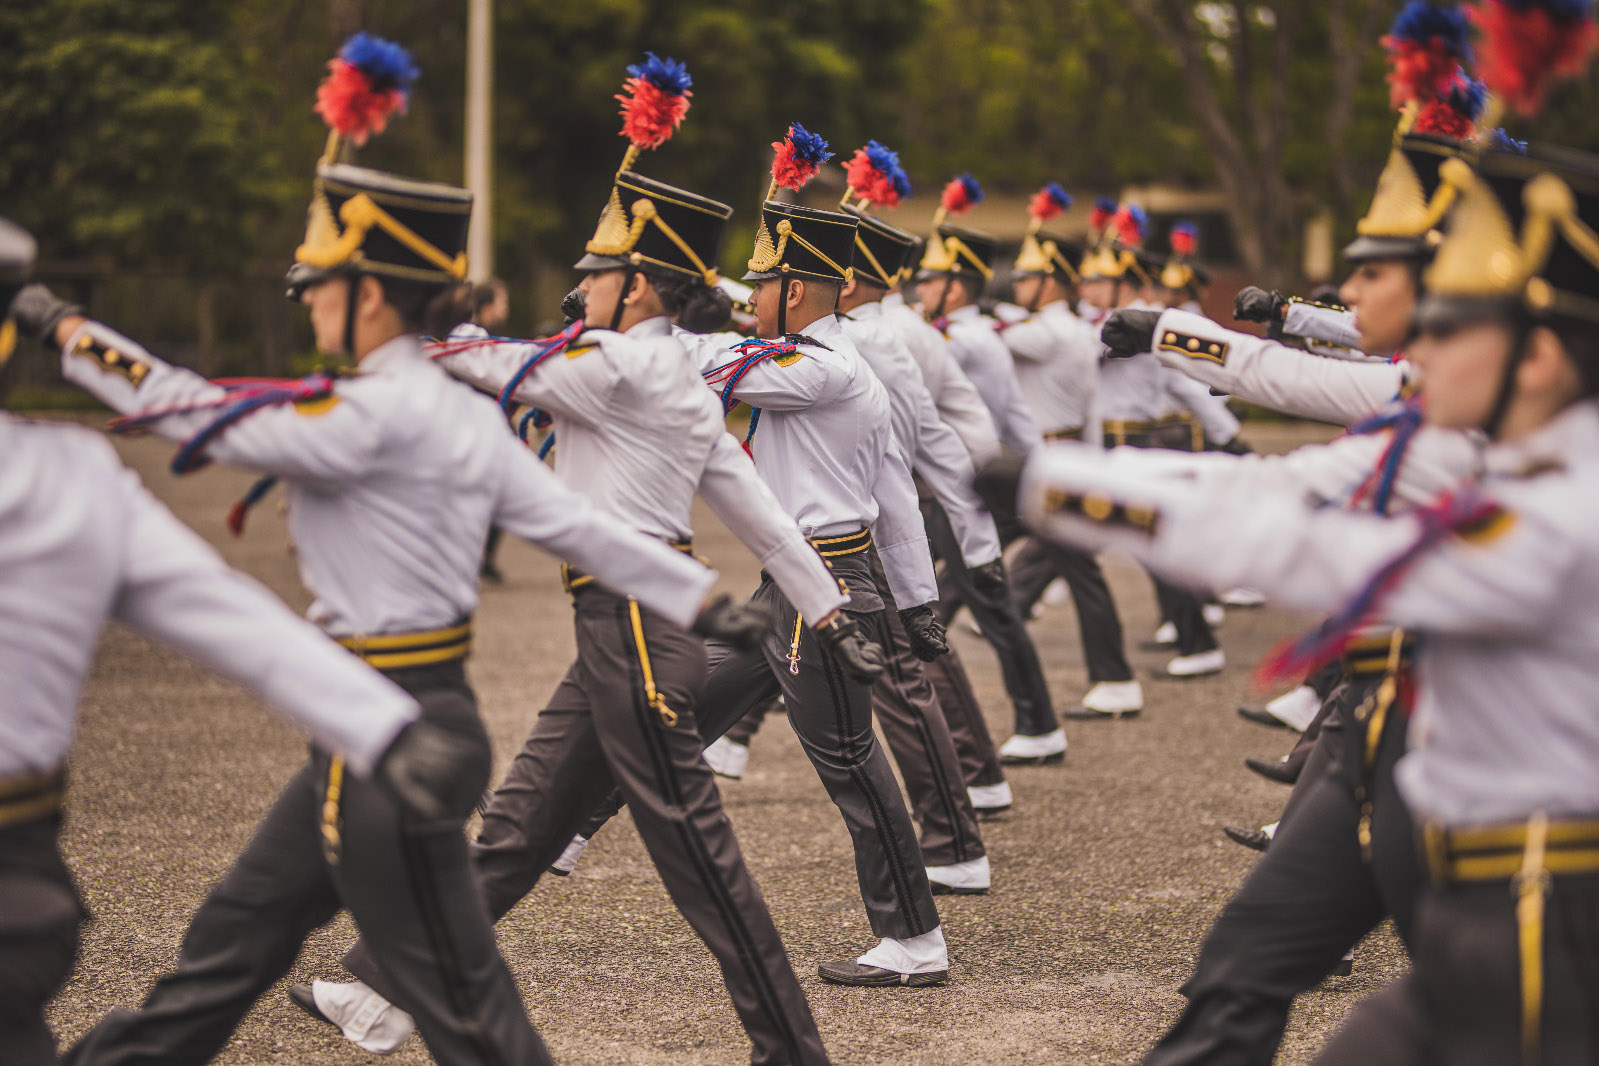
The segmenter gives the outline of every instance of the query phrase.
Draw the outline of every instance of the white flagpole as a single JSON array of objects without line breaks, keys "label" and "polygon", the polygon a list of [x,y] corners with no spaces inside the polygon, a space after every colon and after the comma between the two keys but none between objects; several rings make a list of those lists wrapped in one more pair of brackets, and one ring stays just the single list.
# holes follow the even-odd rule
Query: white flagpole
[{"label": "white flagpole", "polygon": [[492,216],[492,121],[493,47],[492,0],[469,0],[467,46],[466,134],[466,184],[475,195],[468,239],[470,274],[472,281],[484,281],[494,275],[494,254]]}]

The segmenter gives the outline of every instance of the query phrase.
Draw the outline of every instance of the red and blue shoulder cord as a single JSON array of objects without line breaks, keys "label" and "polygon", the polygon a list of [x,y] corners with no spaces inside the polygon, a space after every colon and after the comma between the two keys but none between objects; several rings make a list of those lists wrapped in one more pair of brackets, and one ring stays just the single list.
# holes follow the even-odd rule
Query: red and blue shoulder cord
[{"label": "red and blue shoulder cord", "polygon": [[1257,679],[1267,684],[1303,677],[1342,655],[1356,631],[1375,621],[1383,603],[1414,564],[1427,552],[1457,533],[1481,527],[1503,513],[1501,509],[1472,489],[1444,494],[1437,502],[1416,512],[1422,527],[1417,539],[1376,571],[1361,589],[1335,610],[1318,628],[1272,652],[1257,669]]},{"label": "red and blue shoulder cord", "polygon": [[[429,357],[435,359],[464,352],[483,345],[504,343],[531,344],[532,351],[499,392],[497,400],[508,419],[516,404],[515,395],[523,382],[535,368],[551,357],[566,350],[585,331],[586,323],[578,319],[553,336],[528,342],[520,339],[490,335],[447,339],[430,346]],[[532,406],[517,422],[515,428],[520,439],[527,443],[532,429],[548,427],[553,419],[541,409]],[[539,459],[543,460],[554,446],[556,435],[552,432],[546,436],[537,453]]]},{"label": "red and blue shoulder cord", "polygon": [[[703,375],[709,384],[720,387],[720,396],[724,413],[729,413],[741,403],[732,394],[746,374],[761,362],[775,357],[794,354],[798,344],[786,338],[778,341],[757,339],[746,340],[733,345],[730,349],[738,353],[738,358],[706,371]],[[750,423],[743,444],[745,451],[753,457],[751,442],[759,423],[761,408],[751,405]]]},{"label": "red and blue shoulder cord", "polygon": [[1350,426],[1347,432],[1353,436],[1391,430],[1392,436],[1374,471],[1356,490],[1349,500],[1349,507],[1354,508],[1369,498],[1372,510],[1381,515],[1387,515],[1391,506],[1395,484],[1409,446],[1422,423],[1422,413],[1419,395],[1395,400],[1382,410]]},{"label": "red and blue shoulder cord", "polygon": [[[139,412],[115,419],[110,426],[112,432],[122,434],[137,432],[166,417],[216,409],[217,415],[181,444],[169,467],[175,475],[184,475],[201,469],[211,462],[206,447],[229,427],[263,408],[324,399],[333,393],[334,374],[319,370],[301,379],[220,379],[214,382],[225,390],[221,396]],[[242,535],[248,510],[266,496],[277,481],[276,475],[265,475],[257,480],[240,500],[231,507],[226,522],[234,536]]]}]

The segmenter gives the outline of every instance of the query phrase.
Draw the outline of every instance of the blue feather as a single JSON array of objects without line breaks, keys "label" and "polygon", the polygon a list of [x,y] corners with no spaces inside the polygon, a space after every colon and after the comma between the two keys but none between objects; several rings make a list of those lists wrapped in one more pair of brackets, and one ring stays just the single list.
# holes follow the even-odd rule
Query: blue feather
[{"label": "blue feather", "polygon": [[887,176],[901,199],[911,198],[911,188],[908,175],[902,165],[898,154],[876,140],[870,140],[865,147],[866,154],[873,167]]},{"label": "blue feather", "polygon": [[400,45],[362,32],[351,37],[340,50],[340,58],[363,72],[371,82],[374,91],[400,90],[408,92],[420,73],[408,51]]},{"label": "blue feather", "polygon": [[669,95],[681,96],[692,87],[692,79],[683,63],[669,58],[661,59],[652,52],[646,52],[646,61],[642,64],[629,65],[626,69],[631,76],[645,80]]},{"label": "blue feather", "polygon": [[1521,155],[1527,154],[1528,145],[1527,141],[1519,141],[1512,138],[1504,128],[1500,127],[1493,130],[1489,136],[1490,146],[1493,150]]},{"label": "blue feather", "polygon": [[958,179],[964,188],[967,198],[972,205],[983,201],[985,194],[978,181],[972,174],[962,174]]},{"label": "blue feather", "polygon": [[1109,197],[1098,197],[1095,202],[1095,209],[1104,213],[1108,216],[1112,215],[1116,212],[1118,205],[1117,201],[1113,198]]},{"label": "blue feather", "polygon": [[1454,4],[1443,5],[1423,0],[1410,0],[1397,17],[1390,30],[1390,36],[1424,46],[1434,39],[1441,39],[1450,53],[1463,57],[1469,64],[1473,54],[1470,42],[1470,20],[1463,9]]},{"label": "blue feather", "polygon": [[1069,209],[1074,201],[1072,196],[1058,183],[1052,182],[1046,186],[1045,191],[1053,202],[1063,210]]},{"label": "blue feather", "polygon": [[832,157],[827,141],[819,135],[811,133],[796,122],[790,125],[788,133],[790,140],[794,147],[794,154],[796,158],[819,167]]},{"label": "blue feather", "polygon": [[1475,122],[1482,114],[1487,104],[1488,90],[1482,82],[1470,77],[1463,69],[1459,72],[1462,79],[1451,86],[1446,96],[1446,101],[1451,108]]}]

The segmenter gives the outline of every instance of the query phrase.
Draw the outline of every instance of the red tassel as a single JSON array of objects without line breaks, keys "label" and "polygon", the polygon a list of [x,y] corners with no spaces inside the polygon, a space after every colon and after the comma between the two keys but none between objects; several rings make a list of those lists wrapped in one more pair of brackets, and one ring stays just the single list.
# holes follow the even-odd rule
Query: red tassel
[{"label": "red tassel", "polygon": [[1489,0],[1481,6],[1468,9],[1484,37],[1479,47],[1478,73],[1488,89],[1525,116],[1535,114],[1541,107],[1549,89],[1555,80],[1580,76],[1599,43],[1599,33],[1592,19],[1559,20],[1545,7],[1532,6],[1520,12],[1502,0]]},{"label": "red tassel", "polygon": [[369,78],[358,68],[342,59],[335,58],[328,63],[329,74],[318,87],[315,109],[335,132],[359,146],[364,144],[372,133],[383,131],[391,114],[405,111],[406,94],[398,88],[374,92]]}]

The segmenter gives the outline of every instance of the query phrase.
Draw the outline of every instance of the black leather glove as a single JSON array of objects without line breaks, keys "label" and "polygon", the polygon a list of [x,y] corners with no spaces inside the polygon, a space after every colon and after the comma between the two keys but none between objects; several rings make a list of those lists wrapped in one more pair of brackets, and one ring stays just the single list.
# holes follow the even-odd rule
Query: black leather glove
[{"label": "black leather glove", "polygon": [[1162,311],[1127,308],[1115,311],[1109,317],[1101,330],[1101,338],[1111,358],[1127,358],[1153,350],[1154,336]]},{"label": "black leather glove", "polygon": [[490,753],[482,738],[449,730],[425,721],[410,723],[395,739],[378,762],[376,777],[402,804],[426,820],[464,820],[473,810],[483,795],[490,771]]},{"label": "black leather glove", "polygon": [[761,608],[747,604],[736,604],[725,594],[716,597],[704,606],[692,624],[692,630],[703,637],[720,640],[746,652],[756,650],[764,634],[770,629],[771,619],[768,613]]},{"label": "black leather glove", "polygon": [[922,662],[929,662],[947,653],[949,649],[944,628],[929,605],[924,604],[914,607],[900,610],[899,615],[907,636],[912,651]]},{"label": "black leather glove", "polygon": [[1234,307],[1234,316],[1237,320],[1261,323],[1281,322],[1287,300],[1280,294],[1251,286],[1243,289],[1236,295]]},{"label": "black leather glove", "polygon": [[42,284],[34,283],[21,288],[11,304],[11,313],[22,336],[43,340],[46,344],[53,343],[54,330],[63,318],[86,313],[81,307],[61,301],[52,291]]},{"label": "black leather glove", "polygon": [[814,627],[813,631],[819,644],[825,652],[834,657],[847,675],[858,682],[871,684],[886,670],[886,662],[881,648],[863,635],[854,620],[841,612],[835,612],[830,621]]},{"label": "black leather glove", "polygon": [[1018,510],[1017,499],[1019,485],[1025,464],[1023,459],[1006,456],[991,461],[978,471],[973,482],[973,487],[990,513],[999,521],[1014,520]]},{"label": "black leather glove", "polygon": [[1254,449],[1239,436],[1235,437],[1219,446],[1217,450],[1234,455],[1245,455],[1254,454]]},{"label": "black leather glove", "polygon": [[586,317],[586,294],[579,288],[574,288],[562,299],[561,310],[565,320],[564,324],[568,326]]},{"label": "black leather glove", "polygon": [[1003,562],[1000,558],[968,569],[968,575],[974,589],[981,594],[991,598],[996,598],[1006,593],[1008,582]]}]

